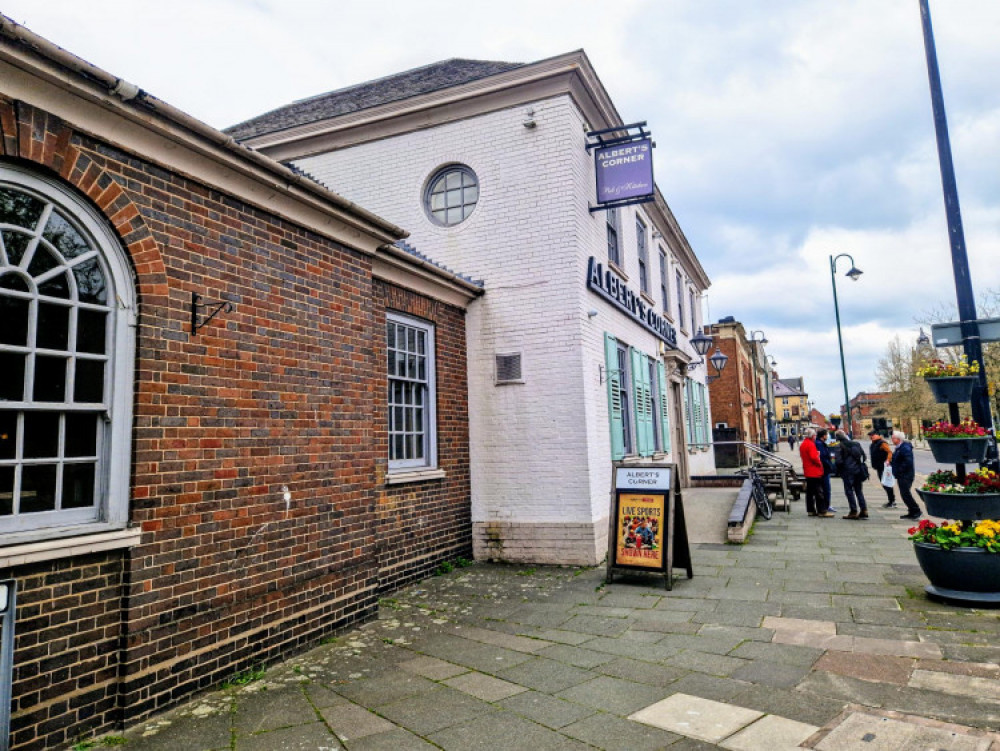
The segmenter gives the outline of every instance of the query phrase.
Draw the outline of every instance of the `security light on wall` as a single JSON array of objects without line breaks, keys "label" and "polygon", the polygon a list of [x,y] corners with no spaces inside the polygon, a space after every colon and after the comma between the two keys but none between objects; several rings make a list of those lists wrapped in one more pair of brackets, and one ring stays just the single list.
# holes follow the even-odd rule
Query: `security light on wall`
[{"label": "security light on wall", "polygon": [[534,117],[535,113],[533,109],[528,109],[525,113],[525,118],[522,123],[523,127],[527,129],[534,129],[537,125]]}]

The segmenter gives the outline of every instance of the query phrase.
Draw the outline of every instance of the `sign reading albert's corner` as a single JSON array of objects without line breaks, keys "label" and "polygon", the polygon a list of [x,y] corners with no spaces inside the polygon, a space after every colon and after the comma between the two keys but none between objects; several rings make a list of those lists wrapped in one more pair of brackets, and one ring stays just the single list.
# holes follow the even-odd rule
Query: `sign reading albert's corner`
[{"label": "sign reading albert's corner", "polygon": [[610,269],[606,269],[592,256],[588,261],[587,287],[617,307],[645,327],[673,349],[677,347],[676,329],[651,306],[641,299],[640,295],[629,289],[623,280]]},{"label": "sign reading albert's corner", "polygon": [[596,149],[595,154],[595,165],[597,185],[597,201],[601,204],[645,197],[654,195],[652,155],[652,143],[650,139],[645,138],[623,143],[619,143]]},{"label": "sign reading albert's corner", "polygon": [[639,573],[664,575],[666,590],[673,589],[673,566],[686,568],[689,580],[693,575],[681,490],[675,465],[667,464],[626,466],[616,462],[612,468],[613,477],[611,506],[609,518],[609,545],[606,581],[612,584],[615,574],[625,575]]}]

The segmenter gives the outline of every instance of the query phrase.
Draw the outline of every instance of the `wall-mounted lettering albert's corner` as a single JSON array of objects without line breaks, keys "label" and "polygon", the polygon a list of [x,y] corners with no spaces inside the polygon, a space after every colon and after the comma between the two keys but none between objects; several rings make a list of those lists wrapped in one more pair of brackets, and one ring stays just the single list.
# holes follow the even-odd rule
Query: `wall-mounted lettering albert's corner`
[{"label": "wall-mounted lettering albert's corner", "polygon": [[650,331],[672,348],[677,349],[677,336],[675,328],[641,299],[639,295],[629,289],[624,281],[610,269],[604,269],[603,264],[597,262],[595,257],[590,257],[588,264],[587,281],[588,288],[616,306]]}]

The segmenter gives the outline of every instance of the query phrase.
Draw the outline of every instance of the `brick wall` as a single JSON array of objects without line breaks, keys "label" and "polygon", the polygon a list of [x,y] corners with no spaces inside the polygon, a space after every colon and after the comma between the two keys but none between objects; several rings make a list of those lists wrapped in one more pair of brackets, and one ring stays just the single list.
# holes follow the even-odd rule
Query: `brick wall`
[{"label": "brick wall", "polygon": [[[144,530],[140,546],[98,564],[76,558],[59,565],[80,573],[78,588],[100,592],[123,626],[117,658],[107,635],[107,657],[90,662],[79,652],[60,650],[51,670],[67,668],[79,689],[116,675],[115,700],[130,723],[249,667],[281,658],[354,621],[374,615],[379,587],[390,587],[472,547],[468,526],[468,459],[464,375],[464,321],[461,312],[373,284],[370,258],[92,137],[27,104],[0,99],[3,157],[32,163],[90,199],[115,228],[135,268],[140,308],[137,344],[131,519]],[[440,322],[439,376],[445,388],[439,410],[443,459],[449,462],[447,481],[380,492],[377,482],[384,474],[384,306],[390,302]],[[20,698],[14,719],[19,749],[44,748],[81,733],[108,730],[114,721],[109,689],[51,699],[44,711]],[[27,617],[44,587],[42,573],[13,569],[27,595],[19,602],[17,663],[25,661],[22,648],[57,649],[42,620]],[[235,304],[192,338],[187,332],[192,292]],[[38,676],[20,671],[14,695],[33,697]],[[372,542],[389,525],[396,544]],[[293,497],[287,508],[280,489],[287,484]],[[71,598],[58,605],[60,612],[76,609]]]},{"label": "brick wall", "polygon": [[[394,285],[376,281],[373,295],[378,321],[384,321],[386,310],[403,313],[433,322],[435,326],[437,409],[438,465],[446,473],[444,478],[384,487],[377,499],[375,545],[378,554],[380,590],[393,588],[431,572],[441,560],[472,556],[468,422],[468,393],[466,373],[466,344],[464,311],[418,295]],[[388,419],[385,401],[376,403],[374,424],[376,437],[378,476],[384,478],[388,463]],[[376,351],[377,371],[383,374],[387,369],[385,346]]]},{"label": "brick wall", "polygon": [[13,689],[11,736],[13,748],[51,748],[93,730],[107,727],[120,720],[117,698],[121,650],[125,565],[121,553],[107,553],[23,567],[16,570],[18,580],[15,658]]}]

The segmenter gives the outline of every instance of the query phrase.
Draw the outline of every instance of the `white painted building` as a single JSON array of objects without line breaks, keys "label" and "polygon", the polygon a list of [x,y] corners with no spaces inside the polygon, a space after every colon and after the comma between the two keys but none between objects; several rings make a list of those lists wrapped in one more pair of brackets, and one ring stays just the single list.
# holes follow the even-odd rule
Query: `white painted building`
[{"label": "white painted building", "polygon": [[[710,282],[659,191],[655,201],[610,212],[589,210],[596,202],[593,157],[587,150],[587,132],[624,124],[584,53],[580,51],[525,65],[454,59],[297,102],[231,128],[229,132],[247,145],[296,166],[353,201],[411,231],[410,243],[432,260],[485,282],[486,294],[470,306],[467,323],[473,529],[476,557],[529,562],[595,564],[606,555],[612,459],[677,462],[683,478],[714,472],[704,366],[686,367],[698,359],[687,342],[701,324],[701,299]],[[590,259],[676,329],[677,348],[670,347],[620,307],[587,288]],[[437,434],[438,453],[447,451],[448,436]]]}]

